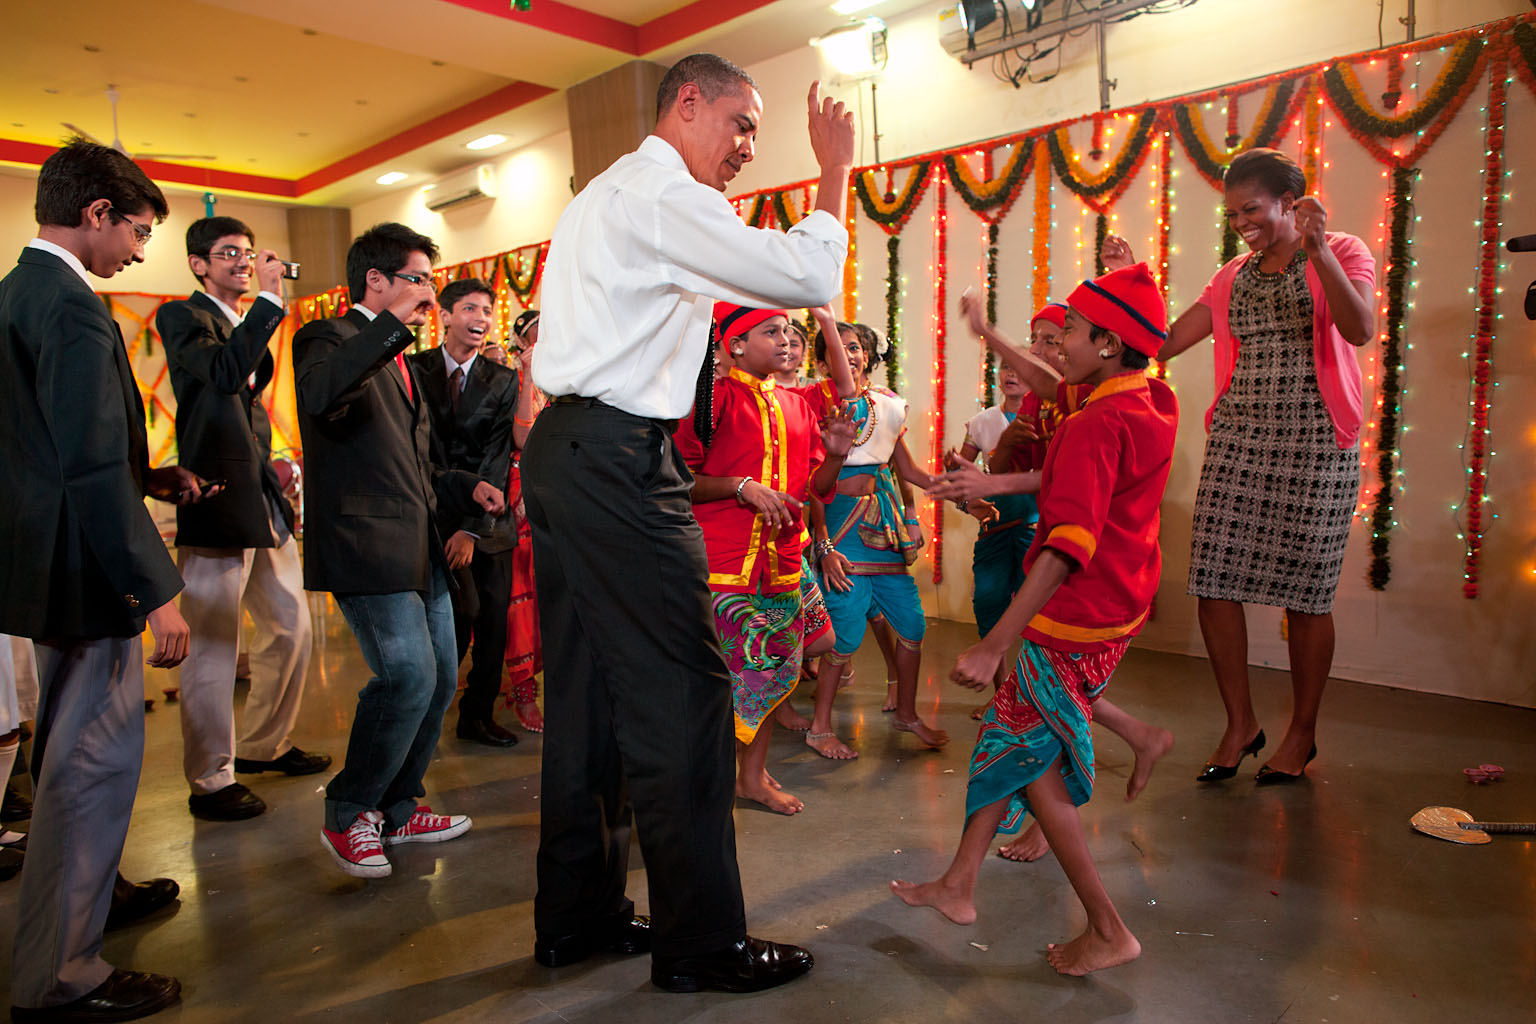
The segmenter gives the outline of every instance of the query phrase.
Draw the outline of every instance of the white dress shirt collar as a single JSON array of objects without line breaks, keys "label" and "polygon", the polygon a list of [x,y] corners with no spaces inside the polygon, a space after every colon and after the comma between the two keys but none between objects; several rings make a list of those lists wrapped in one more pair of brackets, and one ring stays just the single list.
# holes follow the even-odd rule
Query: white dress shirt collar
[{"label": "white dress shirt collar", "polygon": [[243,315],[236,309],[232,308],[209,292],[203,291],[202,294],[216,305],[229,321],[232,326],[239,326],[243,319]]},{"label": "white dress shirt collar", "polygon": [[456,362],[449,353],[446,345],[439,345],[445,365],[445,373],[450,379],[455,369],[462,369],[466,379],[477,356],[477,352],[472,353],[463,363]]},{"label": "white dress shirt collar", "polygon": [[372,321],[376,318],[378,314],[362,304],[354,304],[352,308],[362,313],[368,321]]},{"label": "white dress shirt collar", "polygon": [[37,249],[54,255],[66,263],[68,267],[76,273],[87,286],[94,289],[83,264],[77,256],[68,250],[52,242],[39,238],[35,238],[27,243],[27,247]]}]

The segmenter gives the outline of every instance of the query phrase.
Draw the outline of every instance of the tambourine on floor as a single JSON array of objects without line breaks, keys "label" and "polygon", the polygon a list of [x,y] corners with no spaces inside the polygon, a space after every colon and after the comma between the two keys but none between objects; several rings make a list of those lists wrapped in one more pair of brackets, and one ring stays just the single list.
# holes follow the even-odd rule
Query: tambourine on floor
[{"label": "tambourine on floor", "polygon": [[1478,845],[1491,843],[1493,833],[1521,833],[1536,834],[1536,822],[1480,822],[1473,819],[1472,815],[1462,809],[1440,806],[1424,807],[1412,816],[1410,823],[1414,829],[1427,835],[1465,845]]}]

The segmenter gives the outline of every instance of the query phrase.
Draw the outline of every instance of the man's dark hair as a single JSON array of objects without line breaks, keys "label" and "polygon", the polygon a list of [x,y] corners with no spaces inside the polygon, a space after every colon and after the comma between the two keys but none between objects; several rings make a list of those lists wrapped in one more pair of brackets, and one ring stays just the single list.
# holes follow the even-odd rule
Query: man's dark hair
[{"label": "man's dark hair", "polygon": [[[208,258],[213,245],[218,239],[233,235],[243,235],[254,245],[255,237],[248,225],[236,218],[225,216],[200,218],[189,226],[186,233],[186,248],[189,256],[195,255]],[[203,281],[202,276],[198,276],[199,283]]]},{"label": "man's dark hair", "polygon": [[[1144,370],[1149,367],[1151,360],[1149,356],[1126,344],[1122,337],[1120,359],[1122,366],[1130,370]],[[1090,340],[1098,345],[1107,342],[1113,332],[1105,328],[1094,326],[1090,328]]]},{"label": "man's dark hair", "polygon": [[493,287],[482,279],[474,278],[467,278],[453,281],[442,289],[438,296],[438,303],[443,310],[451,312],[458,301],[471,294],[485,294],[494,306],[496,297]]},{"label": "man's dark hair", "polygon": [[160,188],[129,158],[115,149],[76,138],[47,158],[42,165],[38,177],[35,206],[37,224],[73,228],[81,225],[83,209],[100,198],[108,200],[118,215],[141,215],[148,210],[153,212],[155,223],[162,222],[169,213],[169,205]]},{"label": "man's dark hair", "polygon": [[1284,153],[1269,148],[1254,148],[1237,155],[1232,161],[1223,178],[1224,188],[1242,184],[1255,184],[1277,200],[1286,192],[1299,199],[1307,193],[1306,176],[1296,161]]},{"label": "man's dark hair", "polygon": [[674,105],[682,87],[691,82],[696,84],[706,102],[713,103],[722,96],[744,86],[756,89],[756,83],[742,68],[727,59],[708,53],[697,53],[682,58],[671,67],[660,83],[657,94],[657,121]]},{"label": "man's dark hair", "polygon": [[366,294],[366,274],[371,269],[376,269],[389,276],[401,270],[413,252],[421,252],[434,264],[440,253],[432,240],[402,224],[391,222],[384,222],[373,226],[356,238],[349,248],[346,263],[347,280],[350,300],[354,303],[360,302]]}]

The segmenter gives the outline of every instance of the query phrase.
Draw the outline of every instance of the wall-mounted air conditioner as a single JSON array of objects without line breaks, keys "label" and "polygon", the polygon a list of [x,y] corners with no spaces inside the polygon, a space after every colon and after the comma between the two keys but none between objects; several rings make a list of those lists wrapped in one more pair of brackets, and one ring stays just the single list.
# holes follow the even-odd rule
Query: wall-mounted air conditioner
[{"label": "wall-mounted air conditioner", "polygon": [[497,195],[496,179],[493,167],[487,163],[453,173],[426,187],[423,196],[426,206],[434,212],[486,199],[494,199]]}]

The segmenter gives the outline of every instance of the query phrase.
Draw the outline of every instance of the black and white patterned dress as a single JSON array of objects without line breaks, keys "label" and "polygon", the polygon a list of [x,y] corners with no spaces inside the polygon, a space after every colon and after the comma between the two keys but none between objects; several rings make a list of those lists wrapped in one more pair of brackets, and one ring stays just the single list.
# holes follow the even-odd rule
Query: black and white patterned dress
[{"label": "black and white patterned dress", "polygon": [[1356,447],[1340,449],[1315,376],[1312,299],[1306,283],[1306,253],[1299,250],[1289,265],[1277,274],[1261,272],[1259,256],[1249,258],[1234,278],[1229,317],[1232,336],[1240,341],[1230,386],[1214,408],[1195,504],[1188,592],[1197,597],[1279,606],[1309,615],[1331,612],[1360,481]]}]

